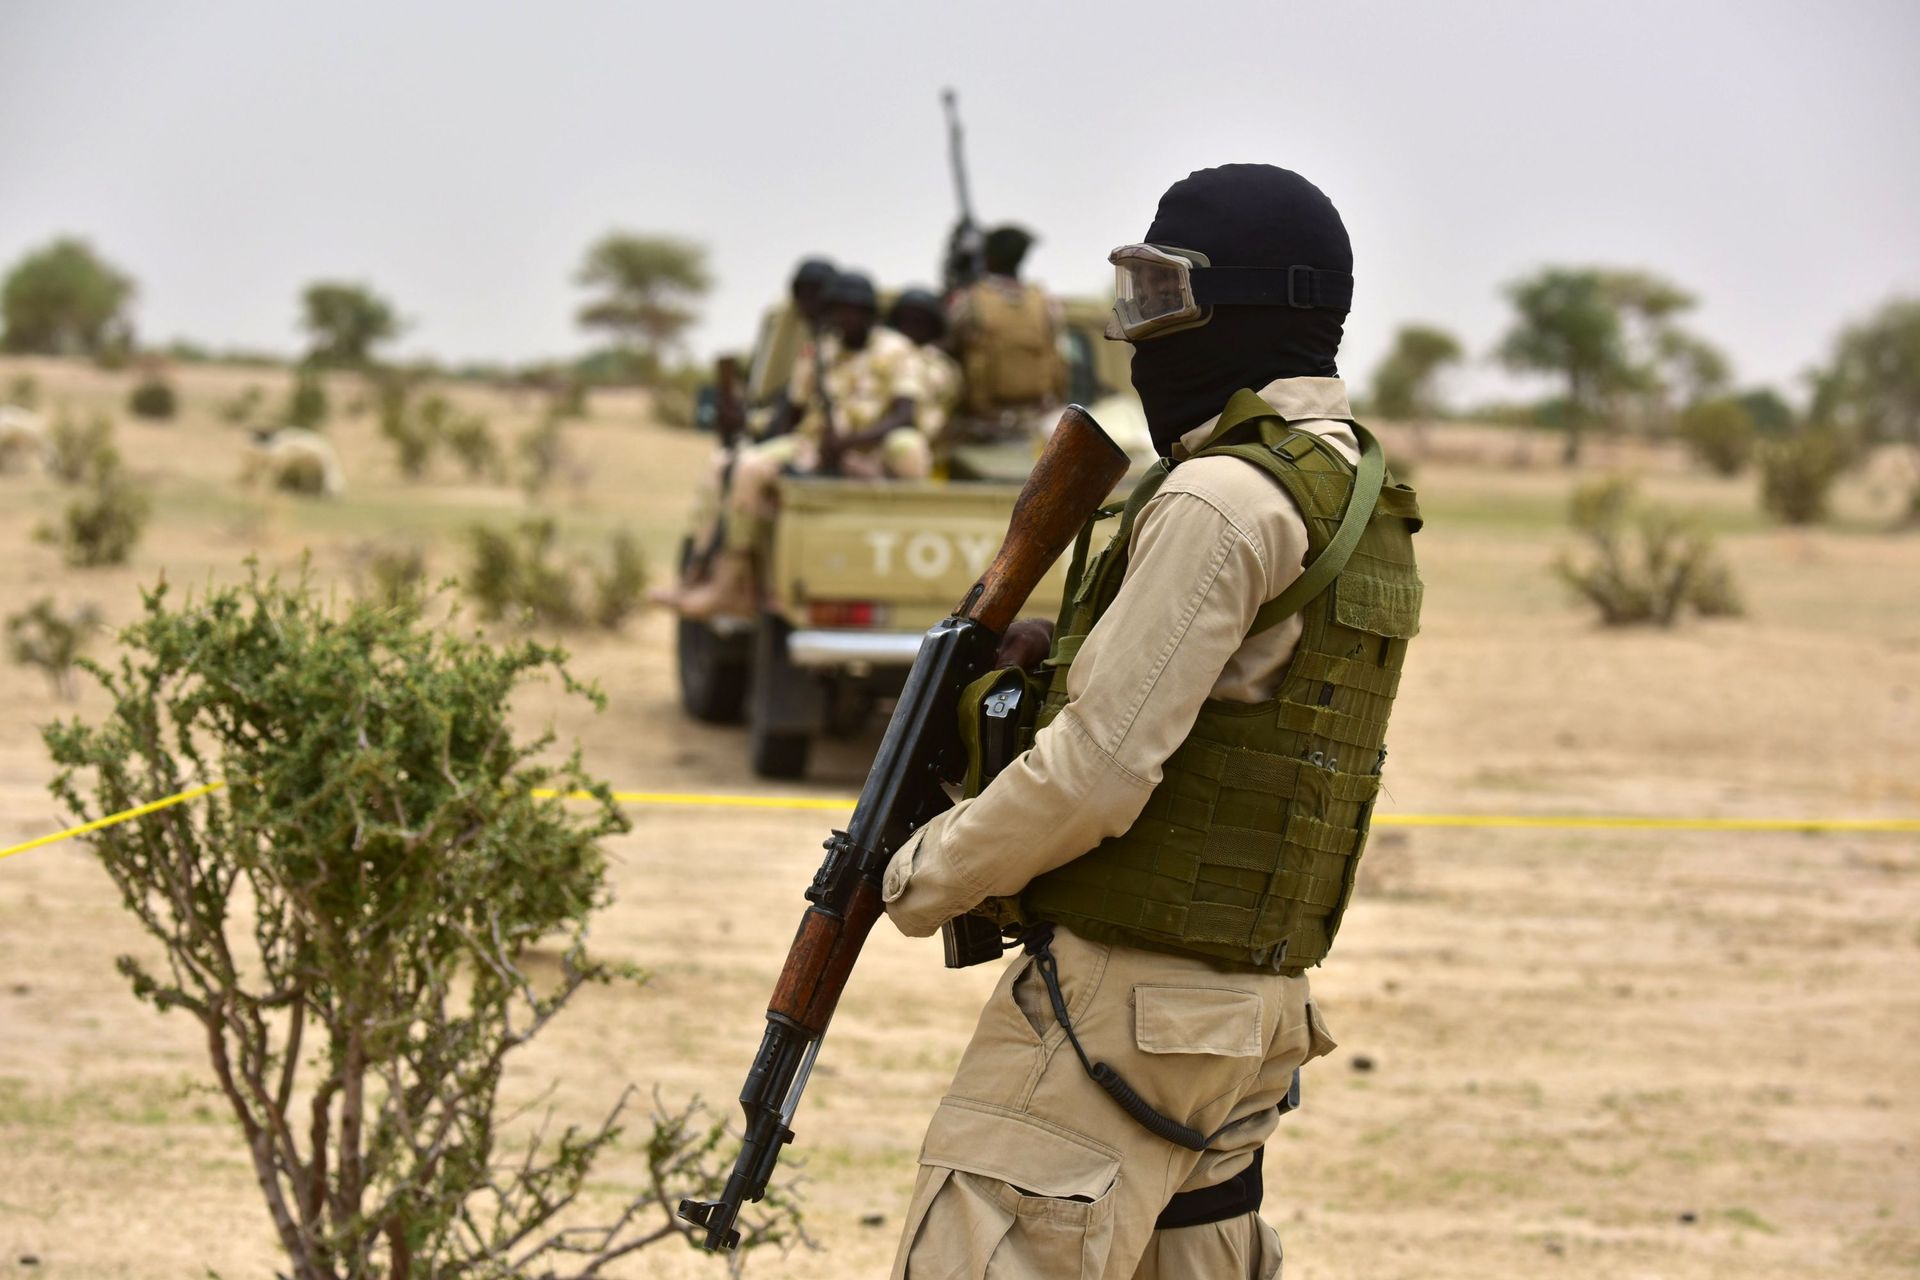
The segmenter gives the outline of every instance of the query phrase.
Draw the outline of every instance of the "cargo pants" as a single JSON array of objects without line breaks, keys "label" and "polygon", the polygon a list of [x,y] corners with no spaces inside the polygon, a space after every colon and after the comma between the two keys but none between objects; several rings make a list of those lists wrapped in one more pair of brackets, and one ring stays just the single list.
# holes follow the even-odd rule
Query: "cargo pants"
[{"label": "cargo pants", "polygon": [[1239,1174],[1273,1130],[1295,1068],[1334,1047],[1301,976],[1229,972],[1194,959],[1089,941],[1057,928],[1052,946],[1071,1021],[1091,1061],[1108,1063],[1159,1112],[1216,1138],[1202,1153],[1175,1145],[1145,1130],[1089,1078],[1058,1024],[1032,956],[1018,955],[1003,973],[925,1136],[916,1183],[892,1275],[899,1280],[1270,1280],[1281,1275],[1281,1250],[1275,1231],[1252,1211],[1223,1222],[1157,1231],[1154,1222],[1174,1193],[1215,1185]]}]

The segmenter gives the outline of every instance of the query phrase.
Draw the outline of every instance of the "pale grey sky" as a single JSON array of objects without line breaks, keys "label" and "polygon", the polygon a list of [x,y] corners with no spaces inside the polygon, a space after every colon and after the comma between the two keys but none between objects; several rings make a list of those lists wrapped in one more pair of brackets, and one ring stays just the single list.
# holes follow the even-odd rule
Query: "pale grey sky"
[{"label": "pale grey sky", "polygon": [[[1545,261],[1645,265],[1699,293],[1695,327],[1730,350],[1743,380],[1792,384],[1847,319],[1920,284],[1920,11],[1912,0],[1835,3],[1508,0],[1498,3],[765,3],[205,3],[198,0],[0,0],[0,264],[62,232],[81,233],[140,278],[139,326],[147,337],[294,350],[296,291],[316,276],[366,280],[395,300],[410,324],[403,348],[447,358],[525,359],[581,349],[572,273],[588,240],[611,226],[688,234],[710,245],[718,284],[694,344],[702,353],[742,343],[798,255],[819,250],[895,284],[931,280],[952,209],[938,89],[960,90],[977,205],[984,220],[1019,219],[1042,233],[1030,271],[1062,291],[1103,289],[1108,248],[1140,237],[1163,188],[1196,166],[1251,159],[1299,169],[1341,207],[1355,242],[1358,287],[1342,369],[1368,377],[1397,324],[1418,319],[1453,327],[1483,357],[1506,319],[1499,285]],[[1460,380],[1466,394],[1503,386],[1485,369]]]}]

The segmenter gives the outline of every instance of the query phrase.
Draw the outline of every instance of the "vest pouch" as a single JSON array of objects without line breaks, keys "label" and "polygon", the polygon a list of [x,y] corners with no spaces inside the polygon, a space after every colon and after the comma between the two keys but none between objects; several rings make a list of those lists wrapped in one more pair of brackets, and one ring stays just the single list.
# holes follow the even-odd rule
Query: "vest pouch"
[{"label": "vest pouch", "polygon": [[989,671],[966,686],[958,698],[959,735],[968,763],[962,792],[967,799],[977,796],[994,777],[1032,742],[1032,726],[1040,702],[1039,691],[1023,671],[1012,666]]},{"label": "vest pouch", "polygon": [[1334,586],[1334,618],[1340,625],[1375,635],[1404,640],[1416,636],[1424,589],[1416,574],[1408,573],[1399,579],[1370,574],[1345,574]]}]

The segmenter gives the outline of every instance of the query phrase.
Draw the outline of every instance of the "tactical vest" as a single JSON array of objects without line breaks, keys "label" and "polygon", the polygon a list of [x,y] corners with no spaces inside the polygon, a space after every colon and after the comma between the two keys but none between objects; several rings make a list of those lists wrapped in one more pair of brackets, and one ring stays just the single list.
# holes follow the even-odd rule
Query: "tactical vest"
[{"label": "tactical vest", "polygon": [[989,414],[1006,407],[1034,405],[1060,396],[1064,388],[1064,369],[1056,346],[1051,310],[1044,292],[1031,285],[1020,285],[1016,291],[985,280],[970,290],[971,318],[961,344],[966,381],[966,408],[972,413]]},{"label": "tactical vest", "polygon": [[[1253,704],[1209,699],[1132,827],[1064,866],[1035,878],[1018,896],[983,904],[1003,926],[1053,920],[1088,938],[1205,957],[1235,967],[1296,973],[1325,959],[1351,895],[1386,757],[1384,738],[1409,639],[1416,632],[1422,592],[1410,538],[1421,524],[1414,492],[1384,475],[1376,441],[1356,423],[1355,431],[1374,460],[1363,459],[1359,477],[1381,483],[1378,497],[1343,539],[1340,532],[1356,482],[1356,468],[1316,434],[1292,428],[1251,391],[1241,391],[1196,457],[1231,456],[1253,464],[1286,490],[1305,517],[1311,557],[1301,579],[1257,613],[1251,635],[1297,611],[1304,630],[1273,699]],[[1119,530],[1104,551],[1086,563],[1087,531],[1077,546],[1035,731],[1067,704],[1067,675],[1076,652],[1120,590],[1135,516],[1168,474],[1163,463],[1130,496]]]}]

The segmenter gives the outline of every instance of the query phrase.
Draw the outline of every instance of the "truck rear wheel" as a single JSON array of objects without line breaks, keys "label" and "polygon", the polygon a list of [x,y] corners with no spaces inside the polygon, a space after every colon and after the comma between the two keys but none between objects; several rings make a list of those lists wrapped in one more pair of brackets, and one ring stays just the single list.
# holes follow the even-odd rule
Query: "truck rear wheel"
[{"label": "truck rear wheel", "polygon": [[748,713],[750,762],[755,774],[763,778],[787,780],[802,778],[806,772],[813,736],[821,718],[821,692],[816,676],[791,664],[786,643],[791,627],[775,615],[763,613],[755,633],[751,699]]},{"label": "truck rear wheel", "polygon": [[748,656],[745,645],[736,638],[722,635],[705,621],[682,618],[677,622],[676,643],[677,668],[681,703],[686,713],[697,720],[717,724],[736,724],[743,718],[748,682]]}]

